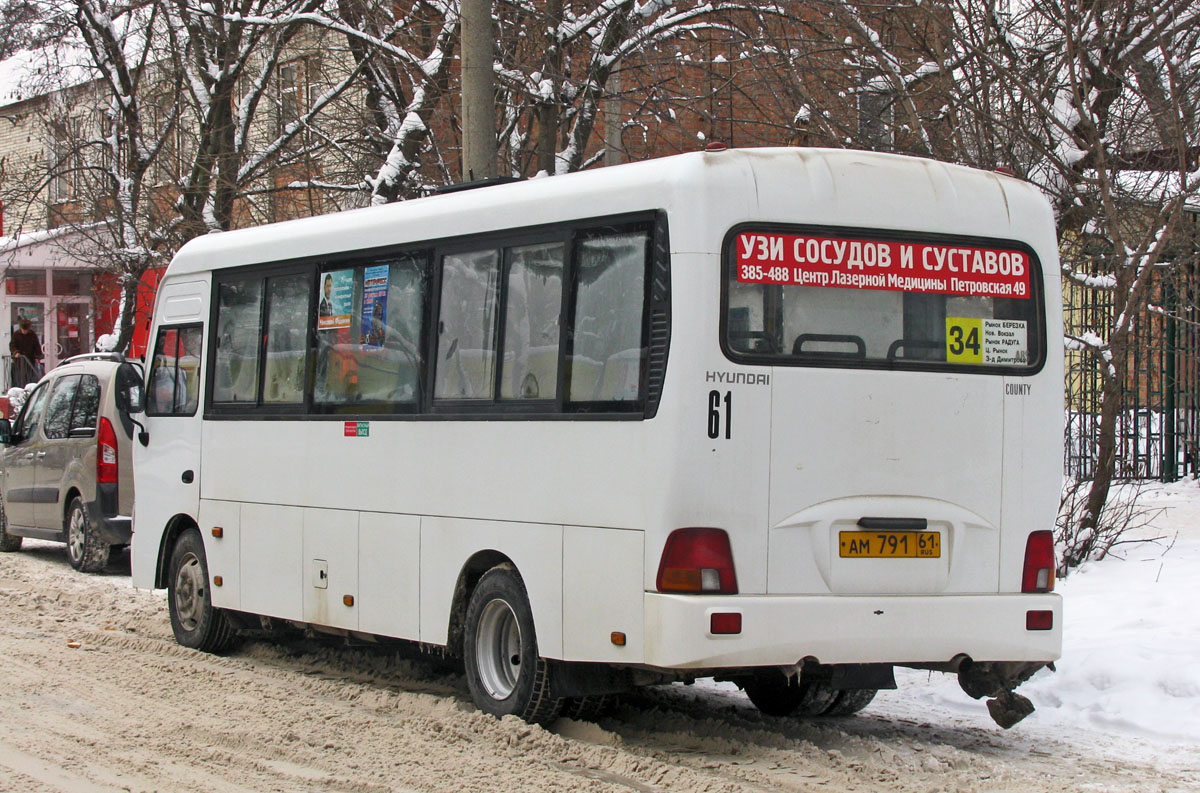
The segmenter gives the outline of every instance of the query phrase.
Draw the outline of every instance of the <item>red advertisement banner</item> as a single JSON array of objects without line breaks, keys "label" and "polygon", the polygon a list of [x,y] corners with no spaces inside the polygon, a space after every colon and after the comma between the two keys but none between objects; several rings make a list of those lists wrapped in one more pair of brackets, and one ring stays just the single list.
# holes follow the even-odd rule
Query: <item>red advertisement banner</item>
[{"label": "red advertisement banner", "polygon": [[940,244],[749,232],[737,235],[737,281],[743,283],[883,290],[1026,299],[1030,297],[1030,261],[1027,253],[1016,250]]}]

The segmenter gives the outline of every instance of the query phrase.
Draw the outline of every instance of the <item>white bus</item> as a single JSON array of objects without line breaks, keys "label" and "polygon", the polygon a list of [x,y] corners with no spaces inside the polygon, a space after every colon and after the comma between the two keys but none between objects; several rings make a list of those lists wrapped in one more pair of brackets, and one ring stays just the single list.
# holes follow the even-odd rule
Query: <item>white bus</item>
[{"label": "white bus", "polygon": [[397,638],[461,656],[473,700],[484,711],[546,722],[562,710],[587,715],[606,694],[638,685],[709,677],[736,682],[768,714],[846,714],[862,708],[900,665],[957,673],[964,689],[1011,722],[1031,708],[1012,689],[1060,655],[1061,617],[1051,533],[1059,495],[1063,381],[1057,246],[1048,204],[1032,186],[1014,178],[925,160],[851,151],[763,149],[706,151],[558,177],[511,183],[196,239],[174,257],[158,292],[145,393],[145,435],[135,454],[134,585],[167,589],[174,636],[185,646],[221,652],[239,633],[291,625],[361,639]]}]

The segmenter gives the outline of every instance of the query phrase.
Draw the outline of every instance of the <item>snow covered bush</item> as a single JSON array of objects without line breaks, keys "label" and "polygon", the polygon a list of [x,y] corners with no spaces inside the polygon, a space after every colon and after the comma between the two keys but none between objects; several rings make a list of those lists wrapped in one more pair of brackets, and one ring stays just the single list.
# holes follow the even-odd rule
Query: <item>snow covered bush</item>
[{"label": "snow covered bush", "polygon": [[1058,577],[1065,578],[1071,570],[1090,560],[1101,560],[1119,545],[1153,542],[1164,538],[1135,534],[1139,530],[1145,528],[1161,515],[1163,509],[1145,506],[1141,496],[1151,484],[1143,481],[1128,482],[1112,488],[1102,509],[1094,521],[1083,520],[1083,514],[1087,507],[1092,481],[1068,479],[1064,483],[1055,532]]}]

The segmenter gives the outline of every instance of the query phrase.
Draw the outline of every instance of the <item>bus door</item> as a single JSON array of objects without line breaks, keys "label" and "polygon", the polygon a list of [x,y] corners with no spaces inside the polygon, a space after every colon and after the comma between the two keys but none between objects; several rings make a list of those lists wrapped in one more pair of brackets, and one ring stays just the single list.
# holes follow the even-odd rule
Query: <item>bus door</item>
[{"label": "bus door", "polygon": [[[184,513],[197,522],[199,509],[202,417],[199,409],[203,392],[204,317],[209,287],[204,280],[165,284],[158,295],[155,336],[150,340],[150,357],[146,378],[146,429],[149,436],[148,447],[135,443],[136,498],[132,561],[134,586],[153,589],[162,531],[173,517]],[[153,452],[153,465],[149,462],[151,447]]]}]

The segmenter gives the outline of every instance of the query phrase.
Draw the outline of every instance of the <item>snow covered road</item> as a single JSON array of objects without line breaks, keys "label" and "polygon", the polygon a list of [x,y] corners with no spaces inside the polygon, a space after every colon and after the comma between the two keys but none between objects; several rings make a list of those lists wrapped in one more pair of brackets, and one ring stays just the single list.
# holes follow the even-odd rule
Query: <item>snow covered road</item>
[{"label": "snow covered road", "polygon": [[[883,693],[858,717],[804,721],[763,717],[733,686],[708,683],[652,689],[627,697],[597,724],[560,720],[548,730],[482,715],[469,706],[462,677],[431,661],[378,650],[254,642],[223,659],[181,648],[171,636],[163,593],[137,592],[129,585],[127,556],[116,560],[105,576],[73,572],[60,545],[27,541],[25,550],[0,557],[0,793],[345,791],[356,793],[395,791],[537,791],[696,791],[730,793],[773,791],[1200,791],[1200,693],[1197,648],[1194,597],[1200,578],[1200,529],[1190,529],[1164,557],[1162,546],[1142,546],[1125,562],[1108,560],[1065,582],[1068,624],[1065,655],[1058,674],[1042,673],[1025,687],[1039,711],[1007,733],[992,725],[982,704],[968,699],[949,676],[914,672],[899,673],[900,690]],[[1200,489],[1192,483],[1153,496],[1176,508],[1173,522],[1200,524]]]}]

